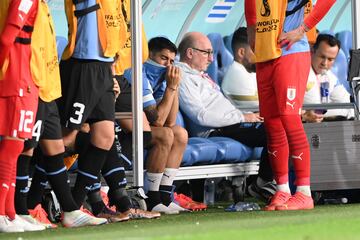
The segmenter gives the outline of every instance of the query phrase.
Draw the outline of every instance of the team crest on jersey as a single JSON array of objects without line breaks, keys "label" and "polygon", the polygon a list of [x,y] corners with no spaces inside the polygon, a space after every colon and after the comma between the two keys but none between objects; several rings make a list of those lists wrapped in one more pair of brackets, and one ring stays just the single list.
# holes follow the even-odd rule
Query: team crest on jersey
[{"label": "team crest on jersey", "polygon": [[287,91],[287,96],[288,100],[293,101],[295,99],[296,95],[296,89],[294,88],[288,88]]}]

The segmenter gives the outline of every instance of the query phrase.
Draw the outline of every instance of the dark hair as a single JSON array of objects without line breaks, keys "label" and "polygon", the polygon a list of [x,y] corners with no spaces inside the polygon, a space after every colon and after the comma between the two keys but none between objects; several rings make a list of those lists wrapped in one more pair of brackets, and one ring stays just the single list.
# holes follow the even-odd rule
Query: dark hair
[{"label": "dark hair", "polygon": [[163,50],[164,49],[168,49],[168,50],[177,54],[177,48],[175,44],[173,43],[168,39],[164,37],[155,37],[151,39],[150,39],[148,43],[148,47],[150,52],[159,52]]},{"label": "dark hair", "polygon": [[248,45],[248,38],[247,31],[246,27],[240,27],[234,32],[231,43],[231,46],[234,53],[239,49],[237,48],[243,47]]},{"label": "dark hair", "polygon": [[323,42],[327,43],[330,47],[338,46],[338,49],[340,49],[341,45],[340,41],[335,37],[333,35],[327,34],[319,34],[317,37],[316,41],[313,47],[314,52],[318,49],[321,42]]}]

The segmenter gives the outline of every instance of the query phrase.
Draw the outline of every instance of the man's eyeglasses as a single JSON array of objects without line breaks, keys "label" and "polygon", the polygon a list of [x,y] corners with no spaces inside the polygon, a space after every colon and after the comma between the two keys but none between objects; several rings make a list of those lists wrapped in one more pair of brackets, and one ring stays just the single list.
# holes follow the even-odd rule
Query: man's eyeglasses
[{"label": "man's eyeglasses", "polygon": [[208,57],[213,55],[214,51],[212,50],[207,50],[199,49],[194,47],[190,47],[193,49],[202,53],[203,55]]}]

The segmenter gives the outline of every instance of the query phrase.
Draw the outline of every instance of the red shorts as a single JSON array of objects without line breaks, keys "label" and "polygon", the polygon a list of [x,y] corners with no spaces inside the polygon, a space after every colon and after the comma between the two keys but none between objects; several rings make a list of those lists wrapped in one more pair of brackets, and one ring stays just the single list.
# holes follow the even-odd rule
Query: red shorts
[{"label": "red shorts", "polygon": [[261,116],[265,118],[276,117],[282,115],[297,115],[301,114],[302,105],[309,73],[311,61],[309,52],[300,53],[290,54],[271,61],[256,64],[256,70],[258,90],[260,110]]},{"label": "red shorts", "polygon": [[17,96],[5,97],[0,97],[0,136],[6,136],[15,137],[25,139],[32,137],[32,129],[35,122],[36,115],[38,103],[38,91],[36,87],[34,87],[31,93],[26,95],[22,97]]}]

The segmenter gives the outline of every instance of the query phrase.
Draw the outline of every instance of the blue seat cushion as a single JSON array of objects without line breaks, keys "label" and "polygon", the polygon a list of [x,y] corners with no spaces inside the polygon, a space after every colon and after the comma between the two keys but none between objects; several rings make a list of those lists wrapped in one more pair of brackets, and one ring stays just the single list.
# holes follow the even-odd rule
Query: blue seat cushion
[{"label": "blue seat cushion", "polygon": [[217,159],[218,163],[235,163],[244,162],[250,159],[253,153],[253,149],[237,141],[230,138],[224,137],[211,137],[207,139],[215,143],[219,146],[218,148],[217,155],[218,153]]},{"label": "blue seat cushion", "polygon": [[212,137],[208,138],[194,137],[190,137],[182,161],[181,166],[204,165],[208,164],[231,163],[236,163],[245,162],[250,159],[258,159],[261,154],[261,149],[255,150],[237,141],[230,138],[224,137]]},{"label": "blue seat cushion", "polygon": [[252,154],[251,159],[258,159],[258,161],[261,157],[262,152],[264,148],[262,147],[257,147],[252,150]]},{"label": "blue seat cushion", "polygon": [[218,146],[205,138],[195,137],[194,137],[189,138],[189,139],[187,147],[185,151],[181,165],[182,166],[203,165],[216,163],[217,152]]},{"label": "blue seat cushion", "polygon": [[183,160],[182,158],[181,166],[189,166],[193,165],[194,160],[191,155],[193,151],[195,151],[192,145],[188,144],[187,145],[185,151],[183,155]]}]

